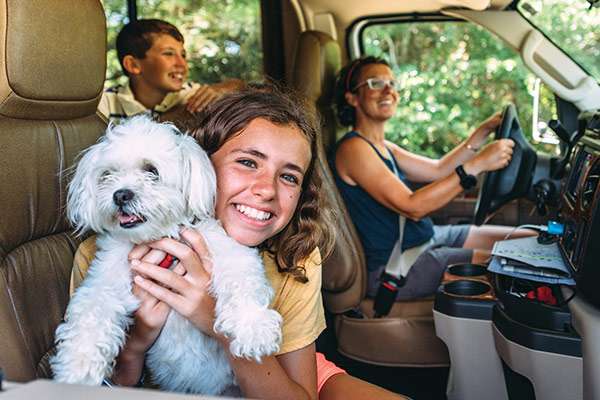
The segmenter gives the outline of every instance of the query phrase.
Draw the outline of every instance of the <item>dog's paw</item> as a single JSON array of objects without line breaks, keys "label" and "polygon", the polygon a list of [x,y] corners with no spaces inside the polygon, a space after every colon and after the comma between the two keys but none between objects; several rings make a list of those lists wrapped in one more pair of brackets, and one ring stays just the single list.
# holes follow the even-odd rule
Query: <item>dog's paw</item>
[{"label": "dog's paw", "polygon": [[257,310],[252,313],[252,320],[231,335],[233,339],[230,344],[230,351],[235,357],[242,358],[253,359],[260,363],[261,357],[273,354],[278,351],[281,340],[281,328],[282,318],[278,312],[270,309],[263,308]]},{"label": "dog's paw", "polygon": [[96,338],[86,334],[76,335],[76,330],[70,329],[73,326],[65,323],[59,326],[56,333],[57,338],[56,353],[50,360],[50,365],[54,376],[54,380],[65,383],[92,385],[100,385],[105,377],[112,373],[113,361],[118,353],[119,347],[98,343]]},{"label": "dog's paw", "polygon": [[51,360],[51,367],[53,371],[53,379],[59,382],[73,384],[94,385],[99,386],[112,367],[104,362],[94,362],[81,355],[75,355],[65,359],[57,357]]}]

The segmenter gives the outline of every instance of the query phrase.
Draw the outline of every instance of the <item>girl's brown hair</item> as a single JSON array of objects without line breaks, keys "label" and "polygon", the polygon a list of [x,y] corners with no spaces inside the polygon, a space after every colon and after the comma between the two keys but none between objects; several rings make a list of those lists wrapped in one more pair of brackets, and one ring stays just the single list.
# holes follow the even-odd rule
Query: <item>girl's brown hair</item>
[{"label": "girl's brown hair", "polygon": [[302,192],[292,219],[280,233],[264,242],[259,247],[274,254],[279,270],[288,272],[301,282],[307,281],[303,263],[318,246],[323,258],[327,257],[333,248],[334,238],[331,209],[325,195],[321,194],[323,179],[323,157],[318,145],[318,137],[317,118],[300,95],[282,89],[272,84],[262,84],[248,87],[240,91],[229,94],[218,100],[193,119],[186,121],[181,128],[193,136],[209,155],[215,153],[226,141],[239,134],[256,118],[263,118],[277,125],[290,125],[296,127],[309,141],[311,149],[311,161],[303,179]]}]

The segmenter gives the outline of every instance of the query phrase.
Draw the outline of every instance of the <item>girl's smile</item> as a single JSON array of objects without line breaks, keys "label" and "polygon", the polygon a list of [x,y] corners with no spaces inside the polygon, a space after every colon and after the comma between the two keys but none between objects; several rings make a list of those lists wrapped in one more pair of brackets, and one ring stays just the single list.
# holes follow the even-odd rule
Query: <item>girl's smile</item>
[{"label": "girl's smile", "polygon": [[218,184],[216,214],[229,235],[239,242],[248,246],[256,246],[280,232],[290,221],[295,211],[301,192],[303,179],[310,163],[311,155],[309,141],[296,126],[284,125],[277,125],[265,119],[258,118],[251,121],[245,129],[229,140],[211,156],[216,171]]}]

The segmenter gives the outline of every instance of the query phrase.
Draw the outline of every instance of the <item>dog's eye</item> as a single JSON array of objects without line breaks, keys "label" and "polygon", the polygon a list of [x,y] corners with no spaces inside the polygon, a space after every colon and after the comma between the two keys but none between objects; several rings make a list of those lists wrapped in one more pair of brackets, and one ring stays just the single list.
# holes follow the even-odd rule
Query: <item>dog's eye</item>
[{"label": "dog's eye", "polygon": [[110,176],[111,172],[110,170],[104,170],[100,175],[99,180],[102,181],[106,180],[109,176]]},{"label": "dog's eye", "polygon": [[154,178],[158,178],[159,174],[157,169],[154,165],[147,163],[142,167],[143,171],[144,171],[154,176],[152,177]]}]

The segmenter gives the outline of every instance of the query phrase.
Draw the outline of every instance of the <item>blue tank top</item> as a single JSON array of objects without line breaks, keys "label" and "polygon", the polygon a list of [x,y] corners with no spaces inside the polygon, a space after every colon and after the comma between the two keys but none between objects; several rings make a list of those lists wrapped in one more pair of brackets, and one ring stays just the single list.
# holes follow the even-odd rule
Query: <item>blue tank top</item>
[{"label": "blue tank top", "polygon": [[[355,226],[364,249],[368,270],[372,271],[387,263],[393,248],[399,237],[399,219],[397,213],[377,202],[374,198],[358,185],[350,185],[341,179],[335,167],[335,156],[338,146],[344,141],[350,138],[359,137],[368,142],[388,168],[396,174],[406,184],[406,178],[400,169],[392,153],[387,149],[391,159],[384,157],[372,143],[355,131],[350,131],[338,141],[329,159],[336,184],[346,205],[351,218]],[[426,243],[433,235],[433,224],[430,218],[424,218],[417,222],[407,218],[403,236],[402,251]]]}]

